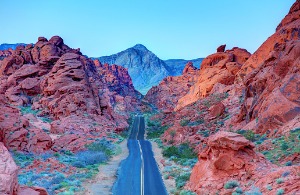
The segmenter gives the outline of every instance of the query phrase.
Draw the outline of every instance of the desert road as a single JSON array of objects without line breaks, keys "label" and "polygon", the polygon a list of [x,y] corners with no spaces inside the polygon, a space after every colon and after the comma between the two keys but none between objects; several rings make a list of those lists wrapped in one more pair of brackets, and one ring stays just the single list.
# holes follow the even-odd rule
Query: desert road
[{"label": "desert road", "polygon": [[166,195],[167,193],[160,173],[156,162],[153,154],[152,147],[150,141],[144,140],[145,126],[145,121],[143,116],[136,116],[134,121],[128,141],[129,155],[124,161],[122,161],[118,171],[118,177],[116,182],[113,188],[113,194],[116,195]]}]

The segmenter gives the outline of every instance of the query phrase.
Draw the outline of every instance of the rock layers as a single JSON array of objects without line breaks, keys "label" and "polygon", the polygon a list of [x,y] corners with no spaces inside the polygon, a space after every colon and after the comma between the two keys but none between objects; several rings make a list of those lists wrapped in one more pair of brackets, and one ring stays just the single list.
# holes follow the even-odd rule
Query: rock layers
[{"label": "rock layers", "polygon": [[[68,134],[83,134],[83,138],[78,140],[77,146],[68,148],[72,150],[80,150],[84,145],[91,132],[102,133],[113,131],[121,131],[128,127],[127,120],[130,111],[138,110],[141,96],[134,88],[131,80],[126,69],[115,65],[98,66],[90,59],[82,55],[79,49],[72,49],[65,45],[62,38],[58,36],[54,36],[49,41],[43,37],[39,37],[37,44],[22,45],[18,46],[12,53],[8,53],[5,58],[1,61],[0,74],[0,98],[1,108],[0,123],[1,127],[0,140],[10,149],[15,149],[19,150],[39,153],[51,149],[56,151],[58,146],[62,150],[64,146],[58,144],[62,138],[68,143],[67,139],[72,139]],[[50,135],[49,132],[58,136]],[[47,125],[44,121],[49,121]],[[43,125],[48,128],[42,128]]]}]

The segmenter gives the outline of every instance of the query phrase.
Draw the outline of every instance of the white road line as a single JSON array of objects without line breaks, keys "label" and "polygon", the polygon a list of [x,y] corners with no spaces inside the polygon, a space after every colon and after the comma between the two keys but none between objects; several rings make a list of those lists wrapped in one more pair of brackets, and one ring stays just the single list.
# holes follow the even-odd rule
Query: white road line
[{"label": "white road line", "polygon": [[139,150],[140,148],[141,160],[141,195],[144,195],[144,164],[143,153],[141,147],[140,142],[138,139]]}]

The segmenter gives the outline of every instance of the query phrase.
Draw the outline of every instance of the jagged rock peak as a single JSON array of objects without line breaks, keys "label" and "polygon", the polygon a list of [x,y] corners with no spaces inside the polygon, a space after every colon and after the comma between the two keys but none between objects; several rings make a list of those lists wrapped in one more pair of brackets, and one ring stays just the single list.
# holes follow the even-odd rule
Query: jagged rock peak
[{"label": "jagged rock peak", "polygon": [[226,44],[222,45],[221,45],[217,48],[217,52],[224,52],[226,47]]},{"label": "jagged rock peak", "polygon": [[198,69],[193,65],[193,63],[192,62],[188,62],[185,67],[182,73],[182,74],[191,73],[189,72],[193,72]]}]

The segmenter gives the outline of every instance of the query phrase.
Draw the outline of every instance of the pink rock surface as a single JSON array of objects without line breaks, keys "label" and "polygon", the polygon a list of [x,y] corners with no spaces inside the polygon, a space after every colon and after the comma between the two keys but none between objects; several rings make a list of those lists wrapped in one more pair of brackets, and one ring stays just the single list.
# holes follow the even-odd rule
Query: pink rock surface
[{"label": "pink rock surface", "polygon": [[18,168],[10,154],[7,149],[1,141],[0,143],[0,194],[7,195],[17,195],[19,186],[18,183],[17,176],[18,172]]}]

